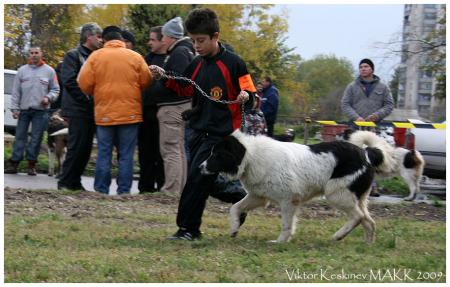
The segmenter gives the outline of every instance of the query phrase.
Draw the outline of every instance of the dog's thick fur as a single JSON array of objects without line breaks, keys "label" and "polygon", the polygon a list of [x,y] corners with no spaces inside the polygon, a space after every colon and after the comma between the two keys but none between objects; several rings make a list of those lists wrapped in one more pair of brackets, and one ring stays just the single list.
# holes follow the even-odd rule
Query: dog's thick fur
[{"label": "dog's thick fur", "polygon": [[239,226],[239,215],[260,206],[264,206],[268,200],[280,204],[282,217],[282,230],[276,242],[285,242],[291,239],[296,225],[296,213],[301,205],[314,197],[323,195],[337,208],[345,212],[350,218],[348,222],[334,234],[333,239],[338,240],[342,239],[361,223],[364,229],[366,242],[370,243],[374,241],[375,222],[371,217],[367,207],[370,190],[374,175],[374,168],[383,162],[382,153],[379,149],[370,147],[365,150],[345,141],[323,143],[307,146],[294,143],[280,142],[265,136],[253,136],[245,135],[238,130],[215,145],[210,156],[200,167],[203,174],[220,173],[233,179],[239,179],[248,194],[245,198],[233,205],[230,211],[231,229],[231,236],[236,236]]},{"label": "dog's thick fur", "polygon": [[394,147],[385,140],[374,133],[369,131],[360,131],[346,130],[344,134],[344,140],[354,144],[362,148],[367,147],[382,147],[383,156],[384,160],[383,164],[376,168],[375,172],[377,177],[383,178],[396,176],[400,176],[405,181],[409,188],[410,194],[404,199],[409,201],[414,199],[420,190],[419,182],[422,176],[425,162],[419,151],[415,150],[409,150],[399,147]]},{"label": "dog's thick fur", "polygon": [[55,175],[55,159],[56,157],[57,164],[56,175],[59,176],[62,171],[62,165],[64,161],[66,153],[66,149],[68,138],[68,123],[62,118],[60,114],[60,110],[57,110],[50,116],[47,130],[48,136],[48,176],[52,176]]}]

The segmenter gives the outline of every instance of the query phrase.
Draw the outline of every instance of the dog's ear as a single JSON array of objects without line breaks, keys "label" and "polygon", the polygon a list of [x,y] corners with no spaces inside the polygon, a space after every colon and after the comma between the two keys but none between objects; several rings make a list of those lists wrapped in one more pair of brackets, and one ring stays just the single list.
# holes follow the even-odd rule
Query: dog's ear
[{"label": "dog's ear", "polygon": [[231,156],[235,159],[237,165],[240,165],[245,154],[246,150],[246,149],[235,136],[228,136],[224,138],[224,141],[226,150],[230,152]]}]

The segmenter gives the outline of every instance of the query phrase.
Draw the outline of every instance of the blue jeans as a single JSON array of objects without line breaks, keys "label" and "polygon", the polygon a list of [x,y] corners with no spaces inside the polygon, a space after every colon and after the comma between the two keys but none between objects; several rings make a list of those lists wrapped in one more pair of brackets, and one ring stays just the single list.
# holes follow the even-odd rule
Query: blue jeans
[{"label": "blue jeans", "polygon": [[118,138],[118,149],[120,154],[119,163],[119,170],[117,180],[118,187],[117,192],[118,194],[129,193],[132,185],[133,175],[133,157],[137,141],[138,128],[139,124],[131,124],[127,125],[103,126],[96,126],[96,131],[98,147],[98,152],[96,164],[94,187],[95,190],[102,193],[107,194],[109,193],[109,187],[111,183],[111,172],[112,152],[114,144],[114,138]]},{"label": "blue jeans", "polygon": [[[49,116],[47,110],[41,110],[29,109],[27,110],[21,110],[20,113],[16,130],[15,140],[13,148],[13,153],[11,159],[13,161],[19,162],[23,159],[23,155],[26,146],[26,159],[32,161],[36,161],[39,154],[41,144],[44,132],[47,128]],[[30,123],[32,124],[31,133],[31,138],[28,143],[28,131]]]}]

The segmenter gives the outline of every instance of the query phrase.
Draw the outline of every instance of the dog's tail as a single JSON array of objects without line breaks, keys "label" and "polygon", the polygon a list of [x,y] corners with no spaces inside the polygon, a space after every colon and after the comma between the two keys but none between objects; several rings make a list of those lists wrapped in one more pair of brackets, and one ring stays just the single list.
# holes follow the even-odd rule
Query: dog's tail
[{"label": "dog's tail", "polygon": [[49,135],[51,136],[64,135],[68,135],[68,128],[65,128],[61,129]]},{"label": "dog's tail", "polygon": [[[349,142],[367,150],[369,158],[373,166],[377,167],[378,170],[383,172],[388,173],[392,172],[395,168],[394,148],[386,141],[382,138],[377,136],[375,133],[368,131],[355,131],[349,135],[348,140]],[[381,156],[375,150],[375,149],[380,151],[382,153],[381,158],[381,162],[379,162]],[[370,155],[374,156],[373,161],[370,159]],[[374,165],[376,161],[378,164]]]}]

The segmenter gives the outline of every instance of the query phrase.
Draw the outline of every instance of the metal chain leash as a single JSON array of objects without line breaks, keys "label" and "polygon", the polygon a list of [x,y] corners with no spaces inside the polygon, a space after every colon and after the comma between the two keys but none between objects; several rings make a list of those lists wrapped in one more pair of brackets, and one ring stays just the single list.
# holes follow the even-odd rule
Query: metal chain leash
[{"label": "metal chain leash", "polygon": [[241,119],[242,117],[241,125],[241,129],[242,131],[245,126],[245,121],[244,102],[236,99],[231,101],[227,100],[221,100],[213,98],[201,89],[196,82],[188,78],[171,74],[167,74],[167,72],[161,75],[161,78],[184,81],[190,83],[196,90],[200,92],[201,95],[214,102],[230,105],[228,104],[234,104],[241,103]]}]

